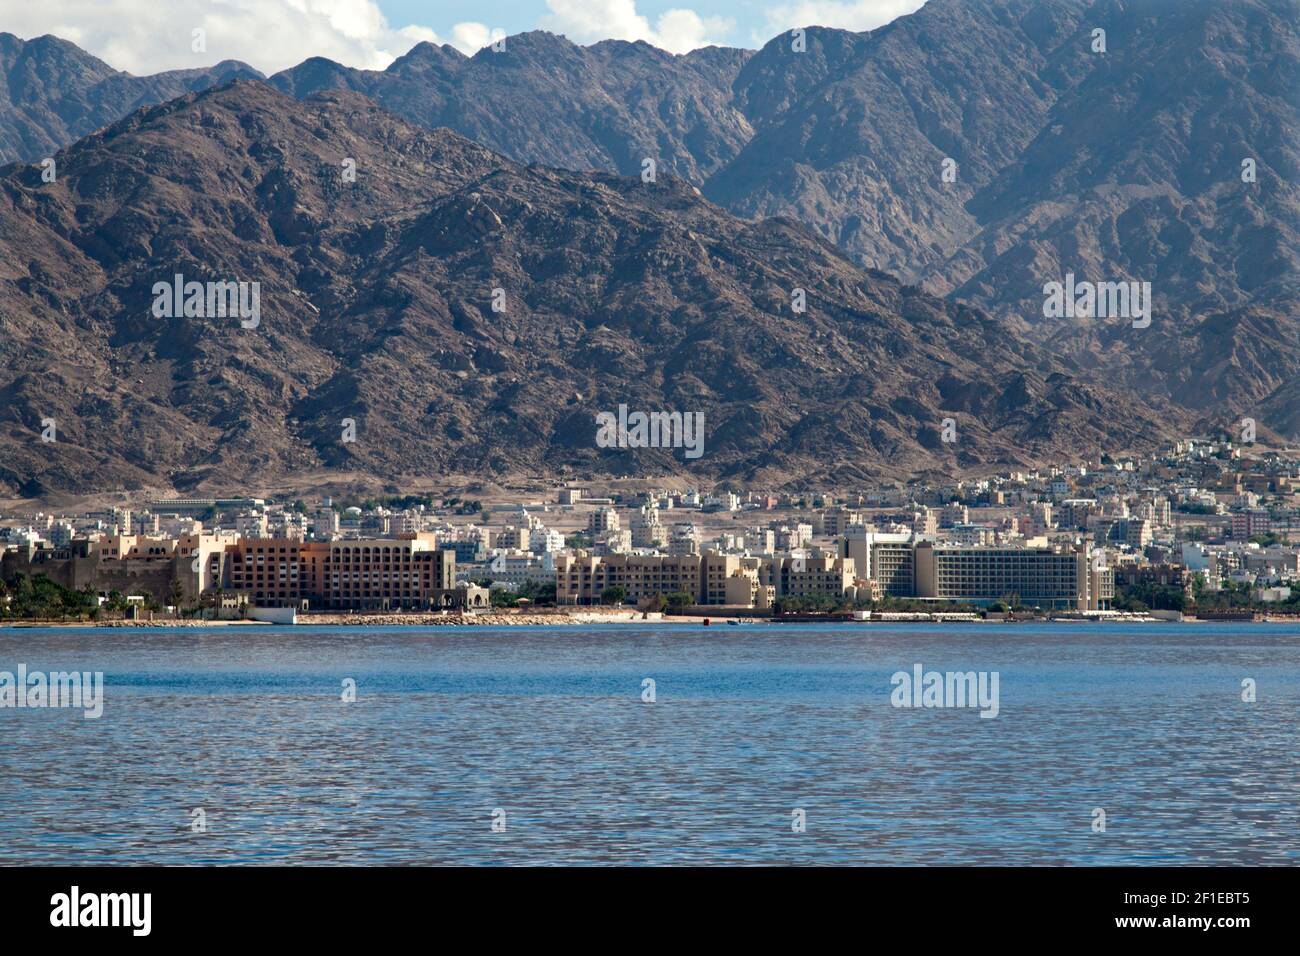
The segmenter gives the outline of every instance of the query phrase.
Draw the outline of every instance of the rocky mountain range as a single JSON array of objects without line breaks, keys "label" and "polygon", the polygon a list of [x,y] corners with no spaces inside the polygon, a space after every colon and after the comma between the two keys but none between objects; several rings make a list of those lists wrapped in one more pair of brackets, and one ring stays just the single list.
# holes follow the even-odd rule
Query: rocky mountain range
[{"label": "rocky mountain range", "polygon": [[263,78],[263,73],[232,59],[209,67],[170,71],[140,78],[114,69],[70,42],[47,35],[28,41],[0,31],[0,164],[16,161],[35,162],[52,155],[58,149],[142,107],[241,78]]},{"label": "rocky mountain range", "polygon": [[[419,136],[396,116],[446,142],[449,129],[491,151],[493,169],[597,184],[621,198],[620,212],[652,222],[663,210],[643,205],[644,195],[672,188],[707,211],[721,249],[770,231],[800,239],[776,285],[812,289],[827,242],[871,282],[892,284],[904,298],[866,312],[908,318],[904,303],[924,301],[946,318],[929,330],[962,386],[915,383],[913,411],[890,433],[872,415],[912,387],[899,378],[882,403],[860,393],[859,404],[836,409],[847,430],[867,433],[805,463],[795,436],[821,430],[773,407],[753,421],[768,443],[737,445],[735,459],[697,463],[721,476],[767,463],[774,477],[811,469],[951,468],[959,464],[920,434],[971,383],[1016,373],[1038,399],[1052,381],[1135,416],[1128,444],[1255,417],[1267,440],[1300,438],[1295,399],[1300,361],[1300,4],[1295,0],[932,0],[917,12],[867,34],[815,27],[775,38],[758,51],[711,48],[676,57],[643,43],[608,41],[586,47],[537,31],[467,57],[450,47],[419,44],[384,71],[363,71],[315,58],[263,81],[317,111],[329,103],[399,136]],[[63,40],[0,38],[0,155],[30,162],[143,105],[258,73],[239,63],[139,78],[118,73]],[[392,194],[372,182],[332,214],[328,192],[284,206],[285,184],[261,189],[251,207],[233,203],[244,226],[218,219],[238,236],[265,224],[277,250],[333,249],[347,228],[391,231],[443,196],[412,188]],[[1152,322],[1140,328],[1123,319],[1044,315],[1044,285],[1070,274],[1091,282],[1150,282]],[[1103,439],[1115,422],[1093,422],[1093,434],[1064,412],[1029,442],[1008,416],[981,418],[986,434],[964,451],[981,460],[1025,460],[1037,448]],[[386,285],[361,286],[362,258],[328,256],[312,266],[329,273],[328,295],[302,281],[293,300],[319,308],[322,322]],[[735,275],[774,341],[790,334],[785,361],[810,375],[809,355],[833,343],[798,333],[817,313],[785,314]],[[670,310],[661,350],[690,337],[689,307],[707,311],[716,275],[697,293],[638,288],[626,302]],[[548,248],[557,268],[599,274],[629,266],[615,256],[575,257],[563,250],[565,233],[512,232],[512,248]],[[462,449],[419,461],[472,469],[589,468],[588,460],[509,452],[496,464]],[[85,182],[85,147],[138,136],[143,112],[74,146],[59,164],[71,184]],[[192,182],[161,172],[123,195],[114,178],[100,182],[121,217],[156,188],[172,199]],[[384,471],[357,449],[337,461],[329,443],[295,431],[313,467]],[[293,180],[324,159],[286,147],[281,171],[252,166],[253,174]],[[615,379],[583,384],[558,375],[552,382],[587,398],[614,394]],[[5,172],[38,205],[58,189],[33,185],[34,166]],[[632,363],[624,392],[653,383],[653,365]],[[828,367],[859,368],[849,351],[827,353]],[[681,467],[640,453],[626,467]],[[398,164],[383,143],[372,160],[382,168]],[[524,178],[513,195],[555,184]],[[556,338],[544,328],[520,327],[513,334]],[[947,301],[939,302],[880,273],[886,272]],[[780,381],[774,356],[763,380]],[[239,139],[238,154],[264,147]],[[649,160],[659,181],[642,183]],[[983,373],[961,365],[979,357]],[[238,100],[256,97],[240,82]]]},{"label": "rocky mountain range", "polygon": [[[141,111],[61,152],[59,180],[43,183],[38,167],[10,166],[0,181],[1,483],[24,495],[111,486],[166,486],[183,490],[265,486],[315,475],[355,475],[394,485],[435,474],[686,474],[763,482],[845,481],[1159,440],[1177,410],[1127,403],[1124,396],[1078,379],[1066,363],[988,316],[857,264],[792,219],[743,220],[704,200],[688,182],[666,175],[655,181],[516,164],[451,132],[414,128],[356,93],[331,91],[297,101],[259,82],[241,82]],[[704,454],[695,461],[672,449],[601,448],[596,441],[595,415],[619,408],[700,412],[706,417]],[[156,285],[184,281],[260,282],[260,315],[254,328],[234,316],[158,315]],[[957,441],[943,442],[944,417],[953,419]],[[40,439],[52,422],[57,440]]]},{"label": "rocky mountain range", "polygon": [[731,84],[752,51],[709,47],[678,57],[643,42],[603,41],[585,48],[548,32],[536,31],[507,38],[500,51],[488,47],[469,58],[452,47],[422,42],[382,72],[350,69],[328,60],[314,59],[270,77],[269,83],[300,98],[329,88],[357,91],[411,122],[430,128],[446,127],[518,161],[578,170],[602,170],[623,175],[640,175],[645,159],[654,159],[657,168],[700,185],[730,162],[754,133],[745,115],[732,104]]}]

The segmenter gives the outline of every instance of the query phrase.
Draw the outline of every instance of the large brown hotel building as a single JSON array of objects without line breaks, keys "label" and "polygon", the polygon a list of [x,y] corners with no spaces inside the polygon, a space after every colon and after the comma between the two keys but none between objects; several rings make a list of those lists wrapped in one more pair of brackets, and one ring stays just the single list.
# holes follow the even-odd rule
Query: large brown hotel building
[{"label": "large brown hotel building", "polygon": [[452,551],[438,550],[432,534],[412,533],[394,538],[308,542],[293,539],[245,538],[227,548],[227,585],[230,590],[249,595],[250,603],[261,606],[298,606],[305,600],[311,608],[336,610],[355,609],[423,608],[435,603],[455,585],[455,557]]}]

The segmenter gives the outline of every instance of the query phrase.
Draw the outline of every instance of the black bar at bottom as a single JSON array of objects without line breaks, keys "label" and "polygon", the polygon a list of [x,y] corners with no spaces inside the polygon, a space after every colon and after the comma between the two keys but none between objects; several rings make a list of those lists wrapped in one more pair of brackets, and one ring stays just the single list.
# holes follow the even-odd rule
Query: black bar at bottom
[{"label": "black bar at bottom", "polygon": [[418,933],[458,931],[457,939],[499,943],[504,933],[540,943],[557,931],[570,939],[687,941],[686,926],[700,924],[741,937],[762,935],[775,928],[818,935],[843,929],[859,938],[965,939],[972,945],[997,939],[1125,937],[1186,940],[1193,936],[1228,944],[1259,930],[1282,932],[1294,925],[1296,870],[1281,868],[1066,868],[738,869],[180,868],[0,868],[0,918],[9,942],[38,937],[164,942],[287,942],[400,941]]}]

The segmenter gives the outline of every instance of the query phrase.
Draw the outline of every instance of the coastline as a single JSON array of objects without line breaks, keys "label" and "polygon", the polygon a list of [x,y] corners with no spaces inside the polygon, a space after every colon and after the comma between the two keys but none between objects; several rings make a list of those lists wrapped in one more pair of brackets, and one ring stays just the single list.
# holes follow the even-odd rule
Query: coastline
[{"label": "coastline", "polygon": [[[367,612],[352,614],[300,613],[295,626],[477,626],[492,627],[515,626],[560,626],[582,624],[640,623],[645,624],[677,623],[700,624],[706,619],[702,616],[666,616],[660,612],[643,612],[634,610],[587,608],[580,611],[557,610],[522,611],[500,610],[468,613],[418,612]],[[721,617],[709,620],[721,622]]]},{"label": "coastline", "polygon": [[[384,627],[475,626],[496,628],[510,626],[569,626],[583,624],[702,624],[707,618],[711,623],[722,624],[730,618],[718,615],[665,615],[660,612],[643,612],[630,609],[584,608],[580,610],[541,610],[537,611],[497,610],[468,613],[426,612],[300,613],[293,625],[246,619],[176,619],[85,621],[27,620],[0,623],[0,628],[30,629],[171,628],[256,627]],[[764,623],[763,619],[742,619],[740,623]]]},{"label": "coastline", "polygon": [[1300,624],[1296,616],[1265,614],[1253,622],[1191,617],[1176,621],[1144,616],[1097,618],[1067,617],[1017,620],[987,619],[961,620],[899,620],[889,619],[849,620],[841,618],[784,620],[762,617],[726,615],[678,615],[613,608],[588,607],[538,610],[499,609],[467,613],[451,612],[422,612],[300,613],[294,625],[247,619],[203,620],[185,619],[86,621],[26,620],[0,623],[0,629],[8,629],[190,628],[297,627],[429,627],[433,626],[498,628],[509,627],[554,627],[590,624],[669,624],[703,626],[706,619],[711,626],[819,623],[867,626],[906,623],[998,625],[1015,625],[1040,623],[1079,624],[1190,624],[1255,623]]}]

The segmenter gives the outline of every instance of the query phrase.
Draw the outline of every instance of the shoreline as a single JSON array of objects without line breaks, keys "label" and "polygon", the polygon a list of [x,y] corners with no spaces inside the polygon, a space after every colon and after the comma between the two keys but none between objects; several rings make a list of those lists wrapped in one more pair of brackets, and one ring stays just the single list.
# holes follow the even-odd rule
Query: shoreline
[{"label": "shoreline", "polygon": [[1102,618],[1077,618],[1071,617],[1013,620],[971,619],[967,620],[849,619],[840,618],[783,620],[766,617],[725,615],[679,615],[618,609],[589,608],[539,611],[499,610],[467,613],[429,612],[300,613],[294,625],[246,619],[220,620],[167,619],[161,620],[63,621],[26,620],[0,623],[0,628],[25,629],[219,628],[368,627],[481,627],[486,628],[629,624],[657,625],[670,624],[702,626],[707,619],[710,626],[792,624],[893,625],[905,623],[944,625],[959,624],[1017,626],[1027,624],[1213,624],[1217,623],[1300,624],[1300,617],[1280,615],[1264,615],[1258,620],[1219,620],[1193,617],[1178,621],[1142,616]]},{"label": "shoreline", "polygon": [[[713,623],[722,624],[728,619],[717,616],[676,615],[628,610],[585,609],[580,611],[541,612],[525,611],[485,611],[466,614],[445,612],[300,613],[294,625],[248,619],[176,619],[85,621],[27,620],[0,623],[0,628],[27,629],[76,629],[260,627],[352,627],[375,626],[391,627],[468,626],[494,627],[513,626],[562,626],[621,623],[636,624],[702,624],[706,619]],[[742,619],[741,623],[765,623],[767,619]]]},{"label": "shoreline", "polygon": [[495,627],[518,626],[561,626],[583,624],[625,623],[629,624],[702,623],[706,618],[690,616],[666,616],[659,612],[644,612],[629,610],[587,610],[574,612],[510,611],[488,611],[465,614],[434,612],[366,612],[354,614],[316,613],[300,614],[295,626],[328,626],[332,627],[365,626],[399,627],[404,626],[472,626]]}]

